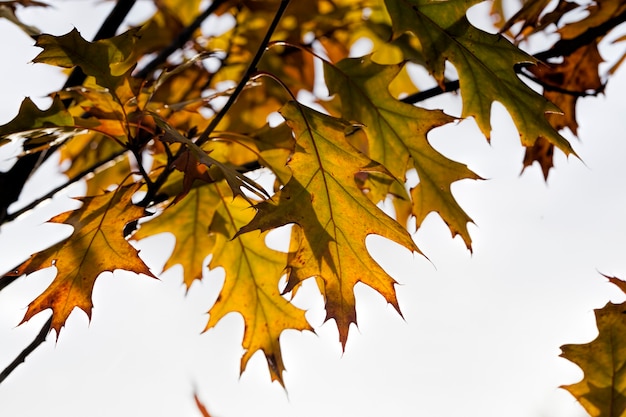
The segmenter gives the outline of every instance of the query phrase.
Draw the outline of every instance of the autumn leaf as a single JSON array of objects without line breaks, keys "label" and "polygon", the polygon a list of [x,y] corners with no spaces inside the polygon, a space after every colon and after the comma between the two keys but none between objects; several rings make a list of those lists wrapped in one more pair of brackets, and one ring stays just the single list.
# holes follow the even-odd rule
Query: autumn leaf
[{"label": "autumn leaf", "polygon": [[304,236],[295,255],[290,258],[289,266],[288,291],[307,278],[314,277],[323,283],[322,291],[326,299],[327,320],[333,318],[337,322],[342,346],[346,344],[350,323],[356,323],[355,297],[353,289],[357,282],[362,282],[382,294],[389,303],[399,310],[394,288],[394,281],[371,257],[365,245],[367,235],[375,234],[385,237],[402,245],[412,251],[419,251],[407,231],[373,204],[355,183],[355,175],[362,171],[388,173],[383,167],[352,147],[346,139],[346,135],[358,128],[344,121],[323,114],[294,102],[289,102],[280,111],[296,134],[296,150],[289,163],[294,175],[285,186],[270,199],[256,205],[258,212],[249,224],[241,228],[240,234],[259,229],[263,231],[291,223],[297,224]]},{"label": "autumn leaf", "polygon": [[172,233],[176,240],[173,252],[164,266],[164,271],[179,263],[183,268],[183,276],[186,287],[190,288],[194,281],[202,279],[203,262],[210,253],[213,240],[209,235],[209,227],[213,220],[218,204],[222,203],[211,187],[205,185],[191,189],[179,202],[167,204],[159,215],[142,224],[134,236],[135,239],[141,239],[162,233]]},{"label": "autumn leaf", "polygon": [[34,148],[55,142],[66,136],[66,134],[75,130],[74,125],[74,118],[66,109],[58,95],[55,95],[49,108],[45,110],[39,109],[31,99],[27,97],[23,100],[18,113],[12,120],[0,127],[0,145],[10,142],[12,138],[21,138],[25,139],[24,146],[28,148]]},{"label": "autumn leaf", "polygon": [[543,137],[563,151],[566,155],[574,153],[568,141],[555,131],[544,116],[547,112],[559,112],[558,108],[523,83],[517,76],[513,67],[518,64],[534,64],[536,60],[516,47],[500,35],[486,33],[471,25],[465,14],[467,9],[482,0],[384,0],[393,20],[394,32],[397,37],[407,31],[415,34],[420,40],[428,67],[439,84],[443,87],[445,63],[448,59],[455,67],[458,72],[463,104],[462,117],[474,117],[482,133],[489,139],[491,130],[491,108],[494,100],[503,104],[512,117],[519,132],[522,145],[532,146],[538,137]]},{"label": "autumn leaf", "polygon": [[194,393],[194,401],[196,405],[202,416],[203,417],[211,417],[211,416],[207,408],[204,404],[200,399],[197,393]]},{"label": "autumn leaf", "polygon": [[[594,310],[599,333],[596,339],[589,343],[577,345],[572,344],[561,346],[562,352],[561,356],[573,362],[583,370],[584,378],[580,382],[562,387],[572,394],[592,417],[623,417],[626,412],[626,351],[626,303],[617,304],[607,303],[603,308]],[[626,293],[626,283],[619,279],[612,277],[607,278]]]},{"label": "autumn leaf", "polygon": [[238,233],[239,229],[252,219],[254,211],[245,200],[238,197],[234,198],[228,186],[222,182],[206,186],[222,201],[217,207],[209,232],[212,239],[210,269],[221,267],[225,272],[224,285],[217,300],[209,312],[209,320],[205,329],[213,328],[224,316],[232,312],[241,313],[245,326],[243,341],[245,352],[242,357],[240,371],[244,371],[250,358],[259,350],[263,351],[268,364],[272,381],[277,380],[284,386],[283,375],[284,367],[279,340],[281,333],[286,329],[303,330],[312,330],[304,315],[304,311],[296,307],[282,296],[279,290],[279,281],[284,272],[288,254],[270,249],[265,244],[266,233]]},{"label": "autumn leaf", "polygon": [[523,22],[516,36],[520,36],[529,32],[531,32],[539,25],[540,17],[546,7],[550,2],[550,0],[531,0],[524,3],[520,10],[513,15],[501,28],[501,32],[506,32],[516,23]]},{"label": "autumn leaf", "polygon": [[123,230],[125,225],[144,216],[143,209],[132,204],[131,199],[138,188],[138,184],[121,188],[98,196],[78,198],[84,203],[79,209],[64,213],[52,218],[50,222],[71,225],[74,229],[72,235],[51,247],[32,256],[13,271],[11,275],[29,274],[38,270],[53,266],[57,269],[56,277],[49,287],[30,304],[22,322],[27,321],[38,313],[47,309],[52,309],[52,321],[51,328],[56,330],[57,335],[74,308],[78,307],[91,317],[92,304],[91,297],[95,281],[101,272],[121,269],[154,277],[149,269],[138,256],[138,251],[131,246],[124,237]]},{"label": "autumn leaf", "polygon": [[427,133],[434,128],[451,122],[455,119],[438,110],[428,110],[400,102],[392,97],[387,87],[401,70],[401,65],[380,65],[371,61],[369,57],[342,60],[336,66],[325,63],[325,73],[330,92],[338,94],[341,99],[342,117],[362,123],[368,139],[368,155],[374,160],[383,164],[400,183],[404,183],[406,179],[405,174],[411,168],[416,168],[420,182],[411,192],[413,204],[412,213],[416,218],[417,228],[431,211],[437,212],[449,226],[453,236],[460,233],[467,247],[471,249],[471,240],[466,224],[472,221],[453,198],[450,185],[457,180],[480,178],[464,165],[446,158],[434,149],[427,140]]},{"label": "autumn leaf", "polygon": [[127,31],[115,37],[94,42],[86,41],[80,34],[77,29],[73,30],[62,36],[56,36],[45,34],[37,37],[36,46],[44,49],[32,61],[68,68],[79,66],[85,74],[95,77],[99,86],[115,90],[123,75],[130,71],[136,63],[133,50],[136,39],[136,30]]},{"label": "autumn leaf", "polygon": [[[592,42],[565,56],[561,62],[555,64],[545,63],[529,68],[530,72],[535,75],[544,88],[544,96],[561,109],[563,114],[549,114],[547,118],[555,129],[561,129],[567,126],[573,134],[578,135],[578,125],[576,113],[576,104],[579,98],[590,92],[599,91],[603,88],[603,83],[598,73],[599,67],[603,60],[599,53],[596,42]],[[551,168],[554,149],[554,145],[541,138],[531,147],[527,148],[523,164],[525,168],[531,165],[534,161],[538,161],[546,179]]]},{"label": "autumn leaf", "polygon": [[544,96],[559,107],[563,111],[563,115],[549,115],[549,119],[557,130],[567,126],[576,135],[578,126],[576,115],[576,104],[579,98],[588,92],[600,90],[603,84],[599,74],[599,67],[603,60],[598,50],[597,42],[591,42],[569,55],[564,57],[562,61],[556,64],[548,63],[536,66],[528,69],[544,84]]},{"label": "autumn leaf", "polygon": [[233,168],[209,156],[206,152],[195,143],[178,132],[157,115],[153,114],[157,123],[165,132],[165,134],[162,141],[180,143],[187,147],[199,163],[203,164],[210,168],[214,166],[219,169],[235,194],[249,200],[243,191],[244,189],[261,198],[265,198],[267,195],[266,191],[257,183],[239,172]]},{"label": "autumn leaf", "polygon": [[592,28],[598,27],[614,19],[622,19],[620,22],[623,22],[623,15],[626,11],[626,3],[619,0],[607,0],[603,1],[598,1],[590,2],[585,9],[586,17],[572,21],[560,28],[558,32],[560,33],[562,39],[572,39],[581,35]]}]

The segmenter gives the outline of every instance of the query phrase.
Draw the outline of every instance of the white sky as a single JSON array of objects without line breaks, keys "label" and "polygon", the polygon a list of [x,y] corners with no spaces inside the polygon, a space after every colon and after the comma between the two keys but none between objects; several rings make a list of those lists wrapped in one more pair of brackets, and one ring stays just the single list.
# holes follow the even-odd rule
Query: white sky
[{"label": "white sky", "polygon": [[[243,320],[232,314],[210,332],[200,335],[222,279],[221,272],[212,273],[185,294],[178,267],[162,275],[160,281],[127,273],[103,274],[96,283],[91,324],[82,312],[73,312],[56,345],[52,336],[0,386],[0,416],[199,416],[191,399],[194,387],[215,417],[264,416],[330,417],[369,416],[574,417],[586,415],[571,396],[557,386],[575,382],[582,376],[577,367],[558,357],[562,344],[587,342],[595,337],[593,309],[625,298],[597,272],[626,277],[625,250],[626,124],[623,102],[626,81],[623,69],[611,81],[604,97],[583,99],[578,108],[581,140],[572,141],[583,162],[557,154],[555,167],[546,185],[537,166],[519,176],[523,151],[508,116],[497,106],[491,146],[484,141],[472,120],[431,133],[432,143],[445,154],[466,164],[489,181],[465,181],[454,185],[454,193],[478,226],[470,226],[475,254],[470,255],[459,238],[453,239],[439,218],[431,215],[414,238],[429,260],[371,238],[374,257],[401,285],[397,289],[404,320],[369,288],[357,287],[358,330],[352,329],[345,354],[341,352],[334,323],[323,324],[321,300],[310,291],[301,291],[296,302],[312,310],[307,314],[318,335],[288,331],[282,336],[288,395],[277,383],[271,384],[263,357],[255,355],[241,379],[238,374]],[[40,97],[62,85],[63,78],[50,74],[48,66],[27,64],[37,52],[30,39],[6,22],[0,19],[0,56],[4,57],[1,80],[0,124],[12,119],[24,95]],[[47,286],[53,275],[48,271],[20,279],[0,293],[0,368],[4,368],[32,339],[49,316],[43,313],[17,328],[30,301]],[[4,271],[53,240],[59,226],[41,224],[53,214],[76,206],[74,202],[58,199],[0,231],[0,266]],[[75,24],[88,39],[95,31],[82,17],[103,17],[111,4],[63,1],[52,16],[35,24],[61,35]],[[158,273],[164,261],[156,249],[173,243],[168,239],[155,238],[140,245],[148,263]],[[36,195],[62,180],[48,172],[32,179],[27,194]]]}]

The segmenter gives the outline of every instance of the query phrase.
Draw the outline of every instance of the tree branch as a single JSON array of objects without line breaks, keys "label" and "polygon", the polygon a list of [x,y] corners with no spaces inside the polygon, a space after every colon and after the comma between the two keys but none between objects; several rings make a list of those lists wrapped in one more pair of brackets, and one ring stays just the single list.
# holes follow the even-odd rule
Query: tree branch
[{"label": "tree branch", "polygon": [[[0,173],[0,188],[2,192],[0,195],[0,224],[9,221],[8,209],[11,204],[17,201],[27,180],[35,169],[57,149],[57,147],[53,147],[44,152],[37,152],[26,155],[18,160],[8,171]],[[136,0],[118,0],[115,6],[103,23],[94,38],[94,40],[103,39],[114,35],[134,4]],[[64,89],[82,84],[85,78],[84,73],[76,66],[64,84]]]},{"label": "tree branch", "polygon": [[158,55],[143,68],[135,74],[135,77],[142,79],[147,78],[148,75],[167,60],[170,55],[182,47],[190,39],[193,34],[201,25],[204,20],[205,20],[215,12],[219,6],[226,2],[226,0],[214,0],[207,8],[204,12],[197,16],[195,20],[180,33],[172,43],[158,53]]},{"label": "tree branch", "polygon": [[577,37],[570,39],[562,39],[557,42],[548,50],[535,54],[534,57],[540,60],[544,61],[550,58],[564,56],[568,56],[581,47],[589,44],[598,38],[604,36],[613,29],[626,21],[626,10],[620,14],[595,27],[591,27]]},{"label": "tree branch", "polygon": [[455,91],[460,88],[459,80],[455,80],[451,81],[444,82],[444,89],[438,86],[430,89],[418,92],[403,98],[399,101],[410,104],[414,104],[425,100],[431,98],[435,97],[444,93]]},{"label": "tree branch", "polygon": [[[73,177],[67,180],[66,182],[59,186],[54,188],[44,195],[32,201],[25,206],[5,216],[5,221],[11,221],[28,211],[34,208],[41,203],[53,197],[57,193],[72,184],[78,181],[91,173],[95,172],[99,168],[114,160],[129,150],[124,149],[117,152],[105,160],[99,162],[78,173]],[[0,284],[0,290],[3,288]]]},{"label": "tree branch", "polygon": [[266,33],[264,38],[259,46],[255,55],[249,65],[244,75],[224,106],[211,121],[209,125],[195,143],[200,146],[208,141],[209,137],[234,103],[245,87],[253,74],[257,71],[257,66],[266,49],[273,34],[289,3],[289,0],[281,0],[280,5]]},{"label": "tree branch", "polygon": [[24,362],[28,355],[31,353],[40,345],[46,340],[46,337],[51,328],[52,315],[48,320],[43,326],[37,336],[0,374],[0,383],[2,383],[20,364]]}]

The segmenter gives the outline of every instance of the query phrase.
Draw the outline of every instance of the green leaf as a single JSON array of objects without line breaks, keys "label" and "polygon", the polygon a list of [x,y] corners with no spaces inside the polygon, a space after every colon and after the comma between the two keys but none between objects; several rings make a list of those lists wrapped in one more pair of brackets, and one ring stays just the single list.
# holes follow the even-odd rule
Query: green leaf
[{"label": "green leaf", "polygon": [[494,101],[500,102],[511,115],[520,135],[523,146],[532,146],[538,137],[543,137],[567,154],[574,154],[569,142],[556,131],[545,118],[545,112],[560,113],[559,109],[523,83],[516,75],[514,66],[518,64],[535,64],[536,60],[516,47],[500,35],[487,33],[472,26],[466,16],[467,9],[482,0],[384,0],[392,18],[395,37],[407,31],[414,33],[420,40],[428,67],[439,84],[443,87],[445,64],[448,59],[453,64],[458,72],[463,104],[462,117],[474,117],[483,134],[489,139],[491,130],[491,108]]},{"label": "green leaf", "polygon": [[325,63],[325,73],[330,92],[340,96],[342,113],[343,118],[361,123],[368,139],[368,153],[371,158],[381,163],[391,172],[398,182],[404,183],[407,170],[413,167],[417,170],[420,182],[411,192],[412,200],[412,213],[416,218],[418,228],[430,212],[436,211],[448,225],[453,235],[460,234],[464,240],[467,247],[471,249],[471,240],[466,224],[472,221],[453,198],[450,185],[457,180],[480,178],[463,164],[450,160],[435,150],[427,140],[427,134],[431,129],[452,122],[453,118],[437,110],[427,110],[398,101],[389,93],[388,86],[401,70],[401,65],[380,65],[371,61],[369,57],[342,60],[335,66]]},{"label": "green leaf", "polygon": [[[561,356],[573,362],[583,370],[584,378],[580,382],[562,387],[572,394],[592,417],[623,417],[626,413],[626,303],[617,304],[607,303],[603,308],[594,310],[599,333],[596,339],[586,344],[572,344],[561,346],[562,352]],[[607,277],[612,282],[626,292],[626,283],[618,278]]]},{"label": "green leaf", "polygon": [[136,62],[133,51],[137,37],[136,36],[137,29],[130,30],[112,38],[91,42],[85,40],[76,29],[74,29],[63,36],[55,36],[46,34],[38,36],[35,46],[43,48],[42,52],[37,55],[33,61],[68,68],[79,66],[86,75],[95,77],[97,85],[114,90],[121,78],[133,68]]},{"label": "green leaf", "polygon": [[51,105],[47,110],[40,110],[30,98],[26,97],[22,102],[17,116],[5,125],[0,126],[0,145],[8,143],[12,137],[26,139],[24,146],[32,148],[48,143],[57,141],[68,133],[74,130],[74,119],[67,110],[59,97],[56,94]]}]

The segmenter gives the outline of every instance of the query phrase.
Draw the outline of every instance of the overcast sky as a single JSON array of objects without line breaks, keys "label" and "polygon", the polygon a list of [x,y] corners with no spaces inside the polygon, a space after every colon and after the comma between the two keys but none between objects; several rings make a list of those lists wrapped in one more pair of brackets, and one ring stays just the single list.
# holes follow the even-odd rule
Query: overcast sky
[{"label": "overcast sky", "polygon": [[[223,275],[218,269],[194,284],[186,296],[178,266],[156,280],[123,272],[103,273],[95,285],[92,321],[78,310],[71,315],[56,344],[53,335],[0,386],[0,416],[40,416],[198,416],[191,397],[195,388],[215,417],[266,416],[315,417],[378,416],[574,417],[586,415],[571,395],[557,386],[576,382],[583,375],[577,367],[558,356],[562,344],[588,342],[596,336],[593,309],[625,299],[600,273],[626,278],[626,162],[626,120],[623,101],[626,75],[622,69],[609,83],[605,96],[583,99],[578,108],[581,140],[571,139],[582,161],[558,154],[547,184],[536,165],[520,176],[523,151],[508,116],[496,104],[491,145],[484,140],[472,120],[434,131],[430,137],[435,147],[448,156],[464,163],[488,181],[460,181],[452,190],[476,224],[470,227],[475,253],[469,254],[460,238],[453,239],[442,221],[431,214],[414,238],[429,260],[376,238],[368,240],[373,255],[400,284],[397,289],[404,320],[381,297],[366,287],[356,287],[359,329],[353,328],[344,354],[333,322],[322,324],[324,313],[320,297],[307,284],[295,302],[310,311],[306,314],[317,333],[286,331],[281,339],[285,358],[287,392],[270,380],[264,359],[257,353],[240,379],[238,374],[243,326],[241,318],[231,314],[205,335],[206,313],[217,295]],[[0,124],[13,118],[24,95],[39,98],[62,85],[64,79],[46,66],[28,64],[37,53],[30,39],[4,20],[0,20],[0,56],[4,57],[0,80]],[[54,275],[49,269],[18,280],[0,293],[0,368],[4,368],[34,337],[48,317],[47,312],[18,327],[29,302],[48,286]],[[64,232],[63,226],[41,224],[54,214],[77,207],[73,201],[61,197],[0,230],[0,267],[5,271]],[[89,39],[95,27],[83,17],[104,17],[111,3],[62,1],[58,9],[38,14],[36,25],[60,35],[75,25]],[[139,242],[147,263],[158,273],[164,263],[163,247],[173,247],[172,239],[164,235]],[[26,193],[32,198],[63,179],[51,167],[30,182]],[[454,97],[444,100],[451,114],[460,111]],[[80,196],[80,184],[68,192]]]}]

